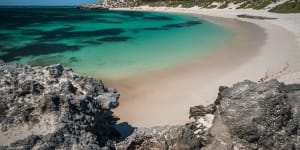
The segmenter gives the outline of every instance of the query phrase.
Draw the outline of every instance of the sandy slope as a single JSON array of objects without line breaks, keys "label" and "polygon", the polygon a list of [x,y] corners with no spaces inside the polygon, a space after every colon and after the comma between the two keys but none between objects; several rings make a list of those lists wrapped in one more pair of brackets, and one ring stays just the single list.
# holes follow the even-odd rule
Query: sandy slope
[{"label": "sandy slope", "polygon": [[[107,84],[118,89],[121,94],[120,107],[114,112],[122,119],[121,122],[127,122],[135,126],[148,126],[172,124],[179,124],[187,121],[188,115],[188,110],[190,106],[202,104],[205,105],[212,103],[217,95],[219,85],[230,85],[236,82],[246,79],[257,81],[264,77],[273,78],[277,78],[282,81],[289,82],[300,82],[300,39],[300,14],[291,14],[287,15],[273,14],[262,11],[245,10],[241,11],[233,10],[200,10],[197,8],[186,9],[178,8],[157,8],[141,7],[134,10],[155,11],[178,13],[187,13],[207,19],[216,23],[224,25],[232,29],[237,33],[237,37],[213,54],[156,72],[150,72],[140,75],[118,80],[104,80]],[[280,18],[276,20],[259,20],[236,18],[235,14],[247,14],[268,16]]]}]

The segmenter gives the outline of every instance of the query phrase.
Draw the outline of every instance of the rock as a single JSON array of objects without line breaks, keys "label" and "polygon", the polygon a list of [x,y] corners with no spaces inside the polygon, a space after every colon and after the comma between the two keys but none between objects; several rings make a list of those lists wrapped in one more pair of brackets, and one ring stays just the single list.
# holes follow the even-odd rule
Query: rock
[{"label": "rock", "polygon": [[102,6],[104,5],[93,4],[89,4],[91,5],[87,5],[77,6],[76,9],[87,10],[98,10],[107,11],[110,9],[106,7]]},{"label": "rock", "polygon": [[59,64],[55,65],[52,65],[46,68],[49,72],[49,73],[52,77],[56,78],[61,76],[64,70],[63,66]]},{"label": "rock", "polygon": [[5,64],[4,62],[1,58],[0,60],[0,66],[6,65]]},{"label": "rock", "polygon": [[75,88],[74,85],[69,81],[65,81],[67,82],[62,82],[60,86],[62,87],[62,91],[60,92],[65,93],[71,93],[75,94],[77,90],[76,86]]},{"label": "rock", "polygon": [[106,11],[110,9],[108,8],[125,8],[132,7],[136,6],[136,2],[132,0],[125,0],[127,1],[119,0],[103,0],[96,4],[91,4],[79,6],[75,7],[78,9],[85,10],[95,10]]},{"label": "rock", "polygon": [[205,116],[207,114],[214,114],[214,112],[215,112],[217,108],[216,109],[216,105],[212,104],[208,106],[205,106],[207,107],[201,105],[199,106],[195,106],[190,108],[190,113],[189,111],[190,117],[190,118],[193,117],[195,117],[196,120],[197,118]]},{"label": "rock", "polygon": [[201,148],[202,146],[201,140],[198,139],[194,133],[194,128],[196,128],[188,124],[184,126],[165,126],[161,127],[143,128],[137,128],[134,132],[133,134],[128,137],[123,141],[117,144],[115,148],[125,150],[138,149],[142,150],[155,149],[187,149],[196,150]]},{"label": "rock", "polygon": [[240,82],[230,87],[220,86],[219,93],[215,103],[207,106],[196,106],[190,108],[190,116],[195,120],[182,126],[169,126],[146,128],[138,128],[128,137],[124,141],[120,142],[115,146],[118,149],[194,149],[213,150],[220,149],[224,150],[241,149],[263,149],[286,150],[300,149],[300,136],[299,132],[300,118],[300,84],[286,85],[275,80],[271,80],[267,82],[257,83],[249,81]]},{"label": "rock", "polygon": [[33,80],[27,80],[25,81],[21,83],[20,82],[20,87],[21,89],[20,94],[21,96],[25,96],[27,94],[41,94],[43,91],[44,87],[40,84],[37,82]]},{"label": "rock", "polygon": [[87,77],[80,76],[74,73],[71,69],[63,67],[62,65],[53,65],[46,67],[33,67],[26,65],[1,65],[0,71],[0,149],[106,149],[114,148],[114,144],[119,140],[119,133],[114,127],[116,120],[112,115],[111,109],[117,107],[119,95],[116,90],[107,88],[103,85],[102,81]]},{"label": "rock", "polygon": [[230,87],[221,86],[216,100],[213,104],[206,106],[196,106],[190,108],[190,116],[193,120],[184,125],[143,128],[135,128],[132,132],[132,127],[128,124],[123,124],[123,128],[131,132],[122,131],[130,136],[120,138],[121,132],[115,129],[117,118],[113,117],[111,110],[119,105],[118,101],[119,95],[115,89],[106,88],[102,82],[93,78],[80,76],[74,73],[71,69],[58,65],[54,65],[46,67],[33,67],[25,65],[7,65],[3,64],[0,69],[0,149],[94,149],[115,149],[126,150],[137,149],[141,150],[152,149],[195,149],[210,150],[255,149],[288,150],[300,149],[300,84],[293,84],[287,85],[274,80],[258,83],[250,81],[239,82]]},{"label": "rock", "polygon": [[[275,80],[271,80],[267,82],[259,83],[248,81],[241,82],[234,85],[230,88],[223,89],[219,94],[220,103],[216,112],[217,117],[214,122],[214,126],[210,129],[211,133],[214,137],[214,141],[213,144],[217,145],[217,141],[223,141],[223,149],[230,149],[233,147],[240,149],[272,149],[277,150],[300,149],[299,141],[300,141],[299,127],[300,123],[300,111],[300,88],[300,84],[286,85]],[[221,132],[217,132],[222,126],[223,132],[228,132],[227,137],[220,137]],[[206,149],[215,149],[217,148],[211,145]],[[229,147],[224,148],[224,144]]]}]

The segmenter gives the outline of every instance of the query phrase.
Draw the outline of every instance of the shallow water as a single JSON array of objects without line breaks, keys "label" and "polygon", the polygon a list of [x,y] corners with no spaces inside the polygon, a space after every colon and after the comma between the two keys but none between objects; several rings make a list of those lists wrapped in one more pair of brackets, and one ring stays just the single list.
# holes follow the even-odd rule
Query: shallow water
[{"label": "shallow water", "polygon": [[46,65],[60,63],[72,68],[80,74],[89,75],[100,78],[108,78],[121,77],[147,71],[159,69],[177,64],[211,52],[217,47],[223,44],[232,37],[233,33],[229,30],[223,27],[195,17],[183,15],[143,12],[115,11],[88,11],[78,10],[71,8],[48,8],[0,8],[0,59],[10,63],[18,63],[36,65]]}]

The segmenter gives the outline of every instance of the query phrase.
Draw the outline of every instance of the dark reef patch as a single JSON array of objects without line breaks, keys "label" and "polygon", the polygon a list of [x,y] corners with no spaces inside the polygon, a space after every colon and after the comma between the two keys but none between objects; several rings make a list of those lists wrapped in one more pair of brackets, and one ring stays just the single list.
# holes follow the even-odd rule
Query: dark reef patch
[{"label": "dark reef patch", "polygon": [[11,40],[11,36],[9,34],[5,34],[1,33],[0,36],[0,41],[6,41]]},{"label": "dark reef patch", "polygon": [[165,28],[179,28],[192,26],[202,24],[202,22],[200,21],[187,21],[187,22],[175,24],[170,24],[162,26]]},{"label": "dark reef patch", "polygon": [[0,45],[0,51],[1,53],[3,48],[4,50],[4,45]]},{"label": "dark reef patch", "polygon": [[131,37],[123,36],[114,36],[110,37],[106,37],[98,39],[97,40],[97,41],[106,42],[118,42],[129,41],[127,40],[131,39]]},{"label": "dark reef patch", "polygon": [[157,30],[168,30],[165,28],[160,28],[150,27],[148,28],[144,28],[141,30],[148,30],[152,31]]},{"label": "dark reef patch", "polygon": [[129,17],[134,18],[144,17],[145,15],[146,14],[142,12],[128,11],[116,11],[121,15]]},{"label": "dark reef patch", "polygon": [[138,33],[144,31],[153,31],[168,30],[176,28],[190,27],[191,26],[202,24],[202,22],[200,21],[187,21],[187,22],[175,24],[168,24],[161,27],[154,27],[140,28],[132,29],[131,31],[134,33]]},{"label": "dark reef patch", "polygon": [[28,30],[24,32],[25,35],[38,36],[40,37],[36,38],[39,42],[48,41],[56,41],[64,39],[72,38],[76,37],[77,38],[86,38],[95,37],[108,36],[112,36],[119,35],[124,32],[124,30],[120,28],[114,28],[97,30],[83,31],[71,31],[76,27],[68,27],[66,28],[62,28],[49,31],[35,30]]},{"label": "dark reef patch", "polygon": [[63,52],[66,51],[75,51],[79,50],[80,46],[71,46],[63,44],[55,44],[39,43],[35,43],[22,47],[17,47],[5,49],[2,50],[5,52],[7,52],[7,54],[0,56],[0,59],[2,59],[6,62],[8,62],[21,59],[19,57],[33,56],[37,56],[50,54]]},{"label": "dark reef patch", "polygon": [[96,41],[85,41],[83,42],[89,45],[100,45],[104,43],[97,41]]},{"label": "dark reef patch", "polygon": [[173,20],[173,18],[162,16],[147,16],[143,18],[146,19],[151,20],[164,21],[168,21]]},{"label": "dark reef patch", "polygon": [[70,57],[69,59],[69,63],[79,62],[80,60],[76,57]]},{"label": "dark reef patch", "polygon": [[108,21],[105,23],[118,24],[123,23],[119,21]]},{"label": "dark reef patch", "polygon": [[[192,21],[175,24],[168,24],[164,26],[158,25],[159,26],[140,27],[124,29],[122,26],[113,28],[113,27],[105,29],[99,28],[89,27],[83,30],[81,28],[89,25],[89,23],[99,25],[99,27],[103,24],[111,25],[124,23],[139,20],[148,22],[153,21],[162,21],[177,20],[169,16],[165,16],[161,14],[148,13],[144,12],[120,11],[105,11],[100,13],[97,11],[83,11],[72,8],[31,8],[26,8],[15,9],[7,8],[0,8],[0,15],[1,20],[0,29],[1,29],[0,36],[0,58],[7,62],[15,61],[27,56],[37,56],[60,53],[67,51],[76,51],[85,46],[95,46],[100,45],[106,42],[124,42],[134,38],[125,35],[125,31],[128,30],[134,33],[139,33],[139,32],[167,30],[200,24],[202,22]],[[46,58],[49,60],[32,60],[31,64],[35,64],[40,63],[44,65],[49,65],[49,62],[62,62],[57,58]],[[22,46],[18,45],[19,40],[22,40]],[[67,59],[64,63],[69,63]]]},{"label": "dark reef patch", "polygon": [[62,9],[58,8],[34,8],[33,12],[32,9],[28,8],[17,9],[1,8],[0,11],[0,17],[2,21],[0,25],[1,29],[12,29],[14,30],[19,28],[20,27],[32,26],[40,23],[47,24],[54,22],[63,22],[78,23],[86,21],[89,21],[98,18],[100,16],[93,12],[89,12],[85,11],[83,14],[82,12],[72,8],[66,8]]}]

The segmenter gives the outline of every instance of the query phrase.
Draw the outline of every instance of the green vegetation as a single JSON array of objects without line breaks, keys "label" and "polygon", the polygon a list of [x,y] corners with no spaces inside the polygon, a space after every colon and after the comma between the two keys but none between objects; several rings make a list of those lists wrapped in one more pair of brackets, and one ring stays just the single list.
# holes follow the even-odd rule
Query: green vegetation
[{"label": "green vegetation", "polygon": [[[218,7],[220,9],[222,9],[227,8],[230,3],[232,3],[240,6],[236,9],[242,9],[251,8],[259,10],[264,8],[273,2],[275,2],[278,0],[137,0],[136,3],[137,6],[144,5],[148,5],[153,7],[158,6],[160,6],[177,7],[181,5],[182,7],[187,8],[195,6],[198,6],[204,8],[214,8]],[[286,2],[277,6],[270,10],[270,12],[283,13],[300,13],[300,0],[290,0]],[[217,3],[221,4],[218,6],[213,2]]]},{"label": "green vegetation", "polygon": [[282,4],[278,5],[272,9],[271,8],[270,12],[281,13],[300,13],[300,0],[292,0],[288,1]]},{"label": "green vegetation", "polygon": [[205,8],[214,8],[218,6],[213,4],[214,2],[221,3],[221,6],[218,7],[221,9],[228,7],[228,4],[231,3],[235,4],[239,4],[241,6],[238,8],[246,8],[261,9],[272,3],[272,2],[276,0],[137,0],[137,5],[141,5],[158,6],[163,6],[176,7],[180,5],[183,7],[190,7],[197,6]]},{"label": "green vegetation", "polygon": [[228,3],[226,2],[220,6],[219,9],[223,9],[228,7]]},{"label": "green vegetation", "polygon": [[6,114],[7,113],[3,110],[0,110],[0,116],[5,116]]}]

